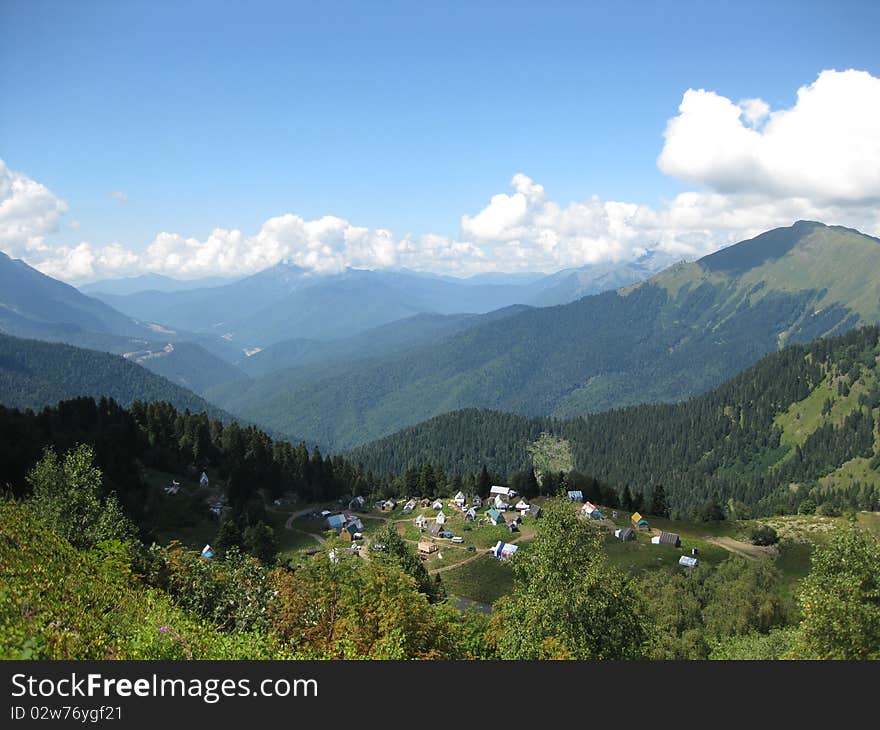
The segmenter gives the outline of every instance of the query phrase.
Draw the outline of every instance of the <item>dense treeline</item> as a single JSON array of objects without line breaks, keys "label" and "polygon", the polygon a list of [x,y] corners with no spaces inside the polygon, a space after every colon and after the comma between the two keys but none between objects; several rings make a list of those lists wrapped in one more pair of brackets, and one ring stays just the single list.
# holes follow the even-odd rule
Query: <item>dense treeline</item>
[{"label": "dense treeline", "polygon": [[[305,445],[276,441],[258,428],[210,419],[207,414],[180,411],[168,402],[143,403],[137,400],[127,410],[111,399],[76,398],[38,412],[0,408],[0,485],[18,497],[30,492],[26,476],[48,446],[61,453],[82,442],[94,448],[97,466],[103,471],[106,492],[116,492],[126,511],[146,535],[163,526],[157,522],[159,514],[158,496],[146,487],[143,474],[145,468],[194,476],[206,468],[219,480],[234,516],[245,521],[260,521],[265,499],[291,492],[306,501],[324,501],[351,494],[370,494],[378,490],[375,479],[342,457],[325,456],[315,447],[310,451]],[[206,510],[205,504],[192,504],[192,511]]]},{"label": "dense treeline", "polygon": [[[26,476],[47,447],[60,454],[79,444],[91,445],[107,493],[115,492],[126,513],[135,521],[145,539],[183,524],[168,524],[162,505],[162,495],[146,486],[145,469],[195,477],[206,468],[222,490],[231,511],[218,536],[219,544],[243,545],[248,527],[258,527],[265,519],[265,502],[285,494],[307,503],[325,502],[360,495],[372,500],[405,495],[448,496],[463,488],[468,494],[488,495],[491,484],[511,482],[522,494],[554,494],[561,485],[561,475],[549,475],[539,488],[531,469],[505,472],[483,468],[467,474],[447,474],[441,466],[427,462],[381,479],[344,455],[323,455],[319,448],[275,440],[259,428],[214,420],[206,414],[180,411],[168,402],[135,402],[127,410],[111,399],[96,400],[84,397],[61,402],[38,413],[0,407],[0,487],[19,497],[31,492]],[[206,514],[205,498],[194,493],[184,516],[193,521]]]},{"label": "dense treeline", "polygon": [[[874,483],[862,483],[844,490],[831,491],[819,489],[817,481],[854,457],[870,457],[873,470],[880,468],[875,436],[878,404],[878,327],[866,327],[839,337],[791,346],[769,356],[715,390],[683,403],[638,406],[570,420],[534,419],[471,409],[442,416],[350,452],[353,459],[376,473],[405,473],[421,461],[433,462],[452,474],[469,474],[488,464],[495,473],[508,474],[528,468],[529,457],[525,446],[544,430],[569,441],[576,469],[613,488],[621,499],[626,492],[647,502],[660,484],[671,509],[679,515],[691,515],[711,500],[725,505],[738,503],[763,512],[790,512],[809,496],[842,507],[877,509],[880,493]],[[775,418],[823,384],[832,385],[842,398],[857,384],[865,391],[840,424],[828,418],[799,445],[785,445]],[[788,489],[791,482],[800,484],[799,489]]]}]

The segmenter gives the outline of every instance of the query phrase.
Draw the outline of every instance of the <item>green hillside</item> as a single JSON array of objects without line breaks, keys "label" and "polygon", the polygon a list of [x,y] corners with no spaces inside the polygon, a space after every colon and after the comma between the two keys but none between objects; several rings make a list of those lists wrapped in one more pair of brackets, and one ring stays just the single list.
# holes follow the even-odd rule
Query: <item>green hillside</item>
[{"label": "green hillside", "polygon": [[497,322],[489,322],[415,350],[302,377],[302,373],[275,374],[257,381],[245,396],[220,401],[222,405],[282,432],[297,432],[331,448],[348,448],[456,409],[477,407],[528,415],[572,416],[641,403],[677,401],[711,389],[781,346],[847,331],[860,324],[880,322],[880,242],[859,232],[802,221],[789,228],[774,230],[693,263],[676,265],[643,284],[582,299],[566,305],[526,311]]},{"label": "green hillside", "polygon": [[645,405],[566,420],[538,419],[472,409],[446,414],[354,450],[351,457],[377,473],[401,473],[422,461],[434,463],[451,473],[473,473],[485,466],[494,473],[510,474],[558,454],[563,438],[572,452],[575,469],[598,479],[620,495],[625,488],[648,503],[657,484],[662,484],[671,508],[683,515],[694,513],[710,498],[724,505],[739,502],[762,513],[794,511],[807,499],[839,508],[877,509],[880,504],[880,329],[870,326],[833,339],[820,339],[808,345],[793,345],[767,357],[723,385],[703,395],[678,404]]},{"label": "green hillside", "polygon": [[37,409],[79,396],[108,397],[126,405],[134,401],[168,401],[181,410],[188,409],[193,412],[206,412],[217,418],[228,420],[231,416],[190,391],[119,356],[79,348],[64,344],[21,339],[0,334],[0,404],[8,407]]}]

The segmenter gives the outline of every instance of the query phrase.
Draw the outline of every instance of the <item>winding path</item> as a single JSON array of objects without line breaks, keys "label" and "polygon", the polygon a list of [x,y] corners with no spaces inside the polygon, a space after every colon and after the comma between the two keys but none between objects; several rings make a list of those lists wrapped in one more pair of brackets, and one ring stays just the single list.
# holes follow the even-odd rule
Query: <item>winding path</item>
[{"label": "winding path", "polygon": [[313,511],[312,509],[305,509],[290,514],[284,525],[285,529],[309,536],[315,540],[321,545],[326,545],[326,539],[322,536],[316,533],[312,533],[293,527],[293,520]]}]

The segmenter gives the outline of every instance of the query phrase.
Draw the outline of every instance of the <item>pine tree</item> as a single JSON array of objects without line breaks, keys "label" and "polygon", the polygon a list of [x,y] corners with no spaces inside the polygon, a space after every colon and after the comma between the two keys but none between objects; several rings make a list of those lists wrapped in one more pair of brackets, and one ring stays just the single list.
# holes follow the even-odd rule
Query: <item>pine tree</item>
[{"label": "pine tree", "polygon": [[219,557],[223,557],[230,549],[234,548],[241,549],[244,541],[242,533],[235,519],[227,518],[221,524],[214,542],[215,553]]},{"label": "pine tree", "polygon": [[654,487],[649,510],[649,514],[659,517],[669,517],[669,509],[665,493],[662,484],[658,484]]},{"label": "pine tree", "polygon": [[487,496],[492,485],[488,471],[485,465],[483,465],[477,481],[476,488],[478,495],[483,496]]}]

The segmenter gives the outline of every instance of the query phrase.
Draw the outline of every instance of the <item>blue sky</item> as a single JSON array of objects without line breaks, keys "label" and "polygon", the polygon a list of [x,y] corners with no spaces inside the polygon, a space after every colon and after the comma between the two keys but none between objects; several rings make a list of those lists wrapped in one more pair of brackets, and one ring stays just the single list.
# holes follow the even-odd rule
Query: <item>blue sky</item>
[{"label": "blue sky", "polygon": [[495,194],[507,193],[512,175],[524,172],[561,205],[591,197],[651,206],[695,186],[658,170],[664,130],[687,89],[707,89],[734,101],[758,96],[775,109],[792,107],[799,87],[813,83],[822,69],[859,69],[880,77],[876,30],[880,25],[880,3],[738,2],[689,3],[351,2],[293,3],[143,2],[3,2],[0,6],[0,156],[9,168],[45,186],[67,204],[66,222],[42,237],[52,245],[117,244],[142,251],[161,230],[203,240],[217,227],[255,234],[269,217],[291,213],[310,221],[331,214],[363,227],[392,229],[396,236],[430,234],[461,239],[461,215],[475,216]]}]

